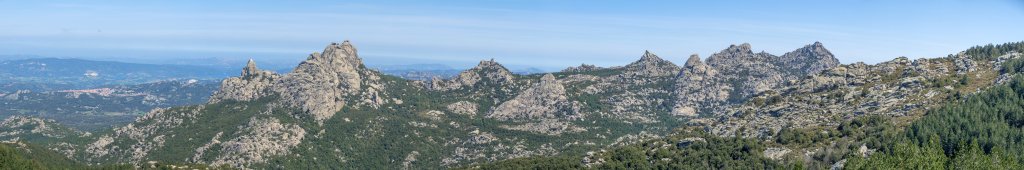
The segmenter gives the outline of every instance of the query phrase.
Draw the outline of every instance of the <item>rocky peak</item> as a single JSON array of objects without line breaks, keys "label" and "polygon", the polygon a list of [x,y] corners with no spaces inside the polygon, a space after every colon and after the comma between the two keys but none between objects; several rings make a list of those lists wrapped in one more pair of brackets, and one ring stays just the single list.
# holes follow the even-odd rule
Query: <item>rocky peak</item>
[{"label": "rocky peak", "polygon": [[729,107],[742,103],[756,94],[782,86],[784,83],[797,80],[809,74],[823,71],[834,67],[839,64],[829,51],[825,49],[821,43],[814,43],[780,57],[764,52],[754,53],[748,43],[737,45],[732,45],[725,49],[712,55],[706,60],[706,64],[701,64],[698,56],[691,56],[680,75],[676,85],[677,103],[672,113],[679,115],[693,116],[702,113],[718,113]]},{"label": "rocky peak", "polygon": [[540,82],[543,83],[552,83],[556,81],[554,76],[552,74],[548,73],[543,76],[542,77]]},{"label": "rocky peak", "polygon": [[706,64],[702,63],[700,57],[696,54],[692,54],[686,62],[679,75],[677,75],[681,77],[678,81],[686,81],[699,80],[705,77],[713,76],[717,72],[712,68]]},{"label": "rocky peak", "polygon": [[360,73],[364,67],[362,61],[358,56],[357,51],[348,40],[341,43],[333,42],[324,49],[322,53],[313,53],[292,72],[293,76],[288,76],[294,79],[302,79],[328,82],[338,80],[342,82],[346,89],[358,89],[362,76]]},{"label": "rocky peak", "polygon": [[460,76],[464,73],[471,72],[479,75],[480,76],[488,78],[493,81],[502,82],[510,82],[515,79],[513,73],[492,58],[493,59],[487,60],[483,60],[475,67],[467,71],[459,74]]},{"label": "rocky peak", "polygon": [[243,68],[241,75],[243,77],[251,76],[259,73],[259,71],[253,59],[249,59],[246,65],[247,66]]},{"label": "rocky peak", "polygon": [[660,58],[658,56],[647,50],[646,49],[643,55],[642,55],[640,60],[642,61],[647,60],[660,60]]},{"label": "rocky peak", "polygon": [[816,42],[785,54],[778,58],[784,68],[793,69],[803,74],[811,74],[820,72],[839,65],[839,61],[835,58],[831,52],[824,47],[822,43]]},{"label": "rocky peak", "polygon": [[751,45],[747,43],[744,43],[740,45],[731,45],[727,48],[719,52],[712,55],[708,58],[707,63],[714,66],[725,65],[733,64],[739,62],[753,59],[754,55],[751,49]]},{"label": "rocky peak", "polygon": [[632,63],[626,66],[626,72],[635,75],[639,75],[655,77],[656,76],[673,76],[678,72],[680,68],[676,65],[666,60],[662,59],[653,53],[645,50],[644,54],[643,54],[639,60]]},{"label": "rocky peak", "polygon": [[723,51],[728,51],[734,53],[752,53],[752,49],[750,44],[748,43],[743,43],[739,45],[729,45],[731,46]]},{"label": "rocky peak", "polygon": [[356,48],[347,40],[341,43],[332,43],[325,48],[322,53],[313,53],[307,60],[302,62],[293,72],[287,75],[279,82],[275,84],[274,91],[284,95],[283,99],[287,105],[303,109],[310,114],[319,122],[332,117],[338,110],[347,105],[376,107],[385,102],[382,97],[383,85],[379,82],[380,78],[377,72],[367,69],[358,56]]},{"label": "rocky peak", "polygon": [[697,65],[701,65],[703,64],[698,54],[692,54],[687,60],[684,66],[684,67],[689,68],[691,68]]},{"label": "rocky peak", "polygon": [[313,53],[307,60],[307,62],[311,60],[321,62],[331,63],[356,64],[362,64],[362,60],[358,57],[356,48],[347,40],[346,40],[341,43],[333,42],[326,47],[325,48],[322,53]]},{"label": "rocky peak", "polygon": [[493,59],[487,60],[481,60],[478,65],[474,67],[475,70],[479,70],[498,71],[502,71],[500,70],[508,71],[508,69],[504,67],[504,66],[497,62],[492,58]]},{"label": "rocky peak", "polygon": [[450,90],[459,89],[466,86],[472,86],[485,80],[490,83],[497,84],[508,84],[513,82],[515,78],[511,71],[492,59],[490,60],[481,60],[478,65],[473,68],[462,72],[457,76],[448,80],[434,79],[430,82],[429,87],[436,90]]},{"label": "rocky peak", "polygon": [[581,64],[581,65],[573,67],[565,68],[567,69],[562,70],[562,72],[581,72],[597,70],[602,69],[601,67],[598,67],[594,65],[586,64]]},{"label": "rocky peak", "polygon": [[311,54],[290,73],[285,75],[278,75],[271,72],[257,70],[254,60],[250,60],[242,72],[242,76],[225,79],[220,90],[211,97],[211,102],[218,102],[224,100],[248,101],[273,94],[278,94],[281,98],[280,102],[287,106],[301,109],[318,123],[331,117],[339,110],[346,105],[376,107],[385,102],[382,97],[384,89],[376,72],[366,69],[358,55],[357,51],[348,40],[341,43],[332,43],[325,48],[322,53],[316,52]]},{"label": "rocky peak", "polygon": [[248,101],[261,97],[267,94],[266,88],[273,84],[273,80],[279,77],[276,73],[260,70],[257,67],[253,59],[249,59],[246,65],[243,69],[239,77],[232,77],[224,79],[221,84],[220,89],[213,94],[210,98],[210,102],[213,103],[219,102],[225,100]]}]

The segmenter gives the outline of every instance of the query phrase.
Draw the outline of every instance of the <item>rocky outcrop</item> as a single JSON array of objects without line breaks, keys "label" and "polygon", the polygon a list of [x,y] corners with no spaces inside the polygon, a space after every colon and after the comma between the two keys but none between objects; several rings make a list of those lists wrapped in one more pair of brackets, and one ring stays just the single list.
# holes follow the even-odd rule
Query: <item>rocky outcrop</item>
[{"label": "rocky outcrop", "polygon": [[1005,54],[996,58],[996,61],[993,61],[993,71],[999,71],[1002,73],[996,78],[995,82],[998,84],[1002,84],[1010,81],[1015,75],[1010,74],[1006,74],[1004,70],[1008,69],[1004,67],[1003,68],[1003,63],[1012,59],[1016,59],[1022,56],[1022,53],[1016,52],[1010,52],[1012,53]]},{"label": "rocky outcrop", "polygon": [[383,92],[383,88],[378,73],[365,68],[354,47],[346,40],[342,43],[333,43],[327,46],[322,53],[313,53],[290,73],[282,77],[280,81],[276,82],[273,86],[274,91],[282,95],[280,100],[288,106],[300,108],[308,113],[317,121],[322,121],[331,117],[338,111],[347,104],[362,105],[376,107],[388,101]]},{"label": "rocky outcrop", "polygon": [[53,120],[24,116],[10,116],[0,122],[0,140],[16,139],[20,137],[33,136],[40,136],[50,138],[83,137],[91,134],[86,132],[81,132],[77,130],[65,127]]},{"label": "rocky outcrop", "polygon": [[263,163],[273,156],[287,155],[290,149],[301,143],[305,135],[305,130],[298,126],[281,122],[274,118],[258,118],[252,120],[245,126],[241,128],[237,138],[221,143],[223,153],[218,156],[215,161],[211,162],[212,165],[228,165],[245,169],[247,165],[255,163]]},{"label": "rocky outcrop", "polygon": [[639,60],[625,66],[624,74],[627,76],[636,75],[650,77],[675,76],[679,72],[680,68],[673,63],[663,59],[654,54],[649,51],[645,51],[645,52]]},{"label": "rocky outcrop", "polygon": [[593,65],[585,64],[581,64],[581,65],[567,68],[562,70],[561,72],[583,72],[599,70],[604,68]]},{"label": "rocky outcrop", "polygon": [[427,86],[428,87],[433,90],[443,91],[456,90],[479,85],[487,85],[500,87],[513,84],[515,79],[514,75],[505,67],[491,59],[482,61],[475,67],[462,72],[452,79],[444,80],[437,78],[432,79]]},{"label": "rocky outcrop", "polygon": [[453,103],[452,103],[446,106],[447,109],[452,112],[458,114],[467,115],[472,116],[477,114],[477,110],[478,106],[476,103],[468,102],[470,101],[461,101]]},{"label": "rocky outcrop", "polygon": [[994,64],[975,62],[960,56],[952,56],[944,58],[908,60],[905,56],[874,65],[859,63],[837,66],[779,88],[769,93],[762,93],[743,105],[725,110],[718,121],[709,128],[714,134],[725,136],[739,134],[744,137],[761,138],[770,138],[785,127],[798,128],[836,126],[843,121],[861,115],[880,115],[892,117],[899,117],[923,114],[925,109],[942,102],[955,93],[964,91],[973,92],[976,88],[989,86],[995,80],[984,80],[995,76],[993,71],[978,71],[988,69]]},{"label": "rocky outcrop", "polygon": [[290,73],[283,75],[279,75],[256,68],[255,62],[251,60],[243,70],[241,76],[225,79],[220,90],[211,97],[211,104],[226,100],[247,101],[276,94],[280,96],[279,102],[286,106],[301,109],[310,117],[316,121],[321,122],[331,117],[344,106],[363,106],[375,108],[390,101],[383,92],[384,88],[380,81],[379,73],[365,68],[355,49],[348,40],[341,43],[332,43],[325,48],[322,53],[313,53]]},{"label": "rocky outcrop", "polygon": [[[136,122],[119,128],[115,128],[113,132],[99,137],[97,141],[90,143],[85,146],[85,151],[90,161],[98,161],[110,159],[141,164],[146,157],[155,149],[163,147],[167,136],[164,132],[169,129],[172,129],[184,123],[190,117],[195,117],[203,107],[192,108],[174,115],[168,114],[165,109],[155,109],[141,117],[137,118]],[[129,143],[124,146],[114,144],[122,142]]]},{"label": "rocky outcrop", "polygon": [[568,100],[564,86],[551,74],[546,74],[541,79],[539,83],[524,91],[514,98],[499,105],[492,112],[487,115],[488,118],[492,118],[500,120],[525,120],[548,119],[574,119],[580,117],[578,104]]},{"label": "rocky outcrop", "polygon": [[972,59],[968,56],[962,53],[961,54],[955,55],[952,57],[954,61],[953,61],[956,66],[956,70],[958,75],[963,75],[968,73],[969,72],[977,71],[978,64]]},{"label": "rocky outcrop", "polygon": [[20,95],[23,94],[31,93],[31,91],[29,90],[18,90],[14,92],[7,94],[0,94],[0,97],[3,97],[3,99],[8,100],[18,100],[20,99]]},{"label": "rocky outcrop", "polygon": [[567,133],[580,132],[586,131],[585,128],[578,127],[569,122],[549,119],[544,119],[537,122],[531,122],[522,124],[514,125],[502,125],[501,127],[506,129],[522,131],[530,132],[549,135],[559,135],[563,133]]},{"label": "rocky outcrop", "polygon": [[267,95],[272,91],[267,90],[280,76],[275,73],[269,71],[259,70],[256,65],[254,60],[250,59],[239,77],[233,77],[227,78],[222,81],[220,89],[210,97],[210,102],[214,103],[226,100],[249,101]]},{"label": "rocky outcrop", "polygon": [[691,116],[702,114],[721,113],[727,108],[741,104],[756,95],[782,86],[789,82],[796,81],[807,75],[831,68],[839,64],[836,58],[818,42],[778,57],[764,52],[754,53],[749,44],[733,45],[726,49],[712,55],[708,58],[706,63],[701,63],[698,56],[691,56],[676,81],[675,98],[676,102],[671,113],[676,115]]},{"label": "rocky outcrop", "polygon": [[585,106],[593,106],[597,105],[608,106],[586,115],[619,119],[632,123],[649,123],[660,122],[658,114],[666,112],[663,106],[671,103],[670,99],[653,96],[669,96],[672,92],[671,87],[666,85],[674,81],[680,68],[673,63],[662,59],[648,51],[637,60],[626,66],[605,68],[591,71],[565,72],[567,76],[561,78],[565,85],[573,90],[566,95],[585,98],[580,103]]},{"label": "rocky outcrop", "polygon": [[782,160],[784,156],[792,151],[793,150],[783,147],[769,147],[764,150],[763,155],[766,158],[773,160]]},{"label": "rocky outcrop", "polygon": [[839,61],[834,57],[832,53],[825,48],[822,43],[818,42],[803,47],[794,51],[786,53],[779,57],[780,65],[787,69],[798,72],[798,74],[815,74],[833,67],[840,65]]},{"label": "rocky outcrop", "polygon": [[717,70],[702,62],[698,55],[694,54],[687,61],[677,79],[676,95],[680,95],[677,100],[675,106],[672,111],[673,115],[688,116],[698,116],[698,109],[707,108],[715,108],[721,101],[725,101],[728,97],[732,87],[728,86],[722,86],[717,78],[718,74]]}]

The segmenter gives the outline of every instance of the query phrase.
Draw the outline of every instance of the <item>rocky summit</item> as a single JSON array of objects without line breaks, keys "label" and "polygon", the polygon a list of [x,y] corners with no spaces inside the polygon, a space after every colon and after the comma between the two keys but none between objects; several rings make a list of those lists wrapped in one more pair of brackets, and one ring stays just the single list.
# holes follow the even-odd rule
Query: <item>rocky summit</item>
[{"label": "rocky summit", "polygon": [[678,115],[694,116],[704,114],[721,113],[725,109],[744,102],[752,96],[778,87],[812,74],[837,66],[839,62],[820,42],[815,43],[785,54],[781,57],[763,52],[753,53],[750,44],[732,45],[726,49],[712,55],[705,62],[701,62],[699,57],[695,55],[691,56],[687,61],[682,72],[678,76],[675,89],[676,101],[672,113]]},{"label": "rocky summit", "polygon": [[254,60],[249,60],[240,77],[229,78],[224,80],[221,90],[212,96],[210,101],[214,103],[224,100],[249,101],[257,98],[276,95],[282,99],[280,104],[302,109],[309,117],[318,121],[322,121],[331,117],[339,110],[347,105],[357,107],[377,107],[387,102],[379,83],[380,77],[378,73],[365,68],[355,49],[350,42],[345,41],[341,43],[332,43],[325,48],[322,53],[313,53],[290,73],[283,75],[257,69]]},{"label": "rocky summit", "polygon": [[452,79],[444,80],[437,78],[432,79],[428,87],[429,89],[444,91],[468,88],[479,85],[485,86],[489,85],[500,86],[513,84],[514,76],[508,69],[491,59],[491,60],[480,61],[478,65],[468,70],[462,72]]},{"label": "rocky summit", "polygon": [[663,59],[654,54],[649,51],[645,51],[641,58],[639,60],[629,64],[625,66],[627,74],[631,74],[638,75],[654,77],[655,76],[672,76],[678,74],[679,71],[679,67],[673,63]]}]

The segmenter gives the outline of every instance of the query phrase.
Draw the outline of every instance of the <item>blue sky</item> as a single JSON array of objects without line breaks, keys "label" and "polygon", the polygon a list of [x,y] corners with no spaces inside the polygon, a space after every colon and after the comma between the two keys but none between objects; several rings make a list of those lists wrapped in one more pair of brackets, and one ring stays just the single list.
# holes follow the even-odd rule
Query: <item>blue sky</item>
[{"label": "blue sky", "polygon": [[295,2],[261,1],[113,1],[94,2],[72,1],[16,1],[0,0],[0,55],[31,55],[150,62],[173,61],[222,61],[235,64],[254,57],[258,63],[289,65],[302,61],[309,53],[320,50],[330,42],[351,40],[368,64],[446,63],[459,67],[468,67],[480,60],[494,58],[505,65],[530,66],[553,69],[584,63],[606,66],[624,65],[639,58],[646,49],[681,65],[690,54],[699,54],[704,58],[733,44],[751,43],[754,49],[778,55],[817,41],[824,43],[844,64],[859,61],[875,63],[901,56],[913,58],[943,56],[977,45],[1024,40],[1024,3],[1017,1],[910,1],[876,0],[842,1],[721,1],[710,2],[581,0],[577,1],[501,1],[483,0],[461,1],[309,1]]}]

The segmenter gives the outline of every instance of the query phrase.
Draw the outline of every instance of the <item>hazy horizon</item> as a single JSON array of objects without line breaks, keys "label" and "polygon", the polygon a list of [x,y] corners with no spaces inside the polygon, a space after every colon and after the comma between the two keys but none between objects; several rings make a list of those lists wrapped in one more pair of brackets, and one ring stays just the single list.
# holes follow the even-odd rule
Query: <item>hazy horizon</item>
[{"label": "hazy horizon", "polygon": [[191,1],[163,1],[151,2],[117,1],[97,3],[70,1],[33,2],[0,1],[0,14],[8,19],[0,21],[0,56],[29,55],[149,63],[160,62],[221,61],[231,64],[254,58],[262,65],[285,67],[303,60],[310,53],[318,51],[331,42],[351,40],[368,65],[443,64],[459,68],[475,65],[477,61],[493,58],[503,64],[518,67],[535,67],[550,71],[583,63],[605,66],[620,66],[636,60],[647,50],[680,65],[692,53],[704,58],[733,44],[750,43],[755,51],[764,51],[778,55],[817,41],[822,42],[843,63],[862,62],[875,63],[901,56],[913,58],[944,56],[977,45],[1024,41],[1023,23],[999,18],[1024,18],[1024,4],[1017,1],[930,1],[926,3],[878,1],[870,6],[858,1],[829,2],[803,1],[784,3],[745,1],[715,2],[625,2],[599,1],[578,5],[572,1],[552,2],[468,1],[428,2],[409,1],[389,2],[360,1],[341,3],[323,1],[285,2],[258,1],[238,3]]}]

